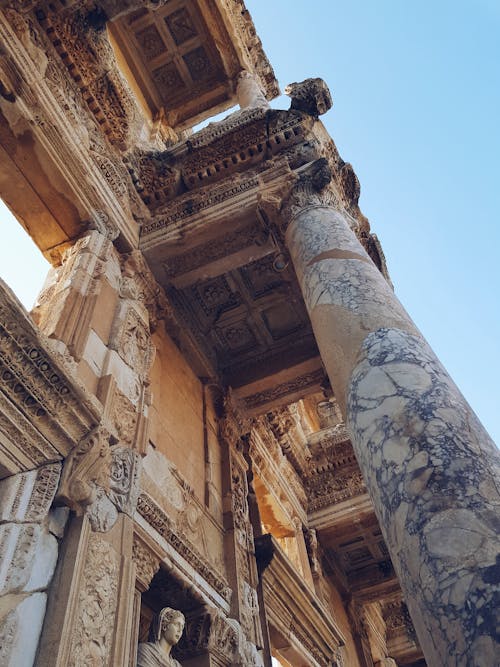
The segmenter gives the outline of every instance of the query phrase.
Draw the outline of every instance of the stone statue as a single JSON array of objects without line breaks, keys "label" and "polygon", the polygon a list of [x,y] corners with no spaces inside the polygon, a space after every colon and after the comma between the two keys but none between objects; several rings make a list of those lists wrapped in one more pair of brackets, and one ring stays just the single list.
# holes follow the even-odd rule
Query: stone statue
[{"label": "stone statue", "polygon": [[256,75],[244,70],[239,74],[238,78],[236,91],[238,102],[240,109],[253,108],[270,108],[270,106],[261,87]]},{"label": "stone statue", "polygon": [[180,611],[167,607],[161,610],[154,618],[152,623],[148,642],[140,643],[138,649],[138,654],[137,667],[181,667],[180,663],[170,656],[172,647],[177,644],[181,637],[185,623],[185,617]]}]

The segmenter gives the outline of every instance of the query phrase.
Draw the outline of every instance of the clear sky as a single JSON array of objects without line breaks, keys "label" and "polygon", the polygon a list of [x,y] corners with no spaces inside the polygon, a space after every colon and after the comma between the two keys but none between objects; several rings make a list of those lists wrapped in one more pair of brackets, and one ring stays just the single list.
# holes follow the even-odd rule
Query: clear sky
[{"label": "clear sky", "polygon": [[282,89],[290,82],[318,76],[328,83],[335,103],[323,119],[344,160],[352,163],[361,183],[361,207],[382,242],[395,291],[495,440],[500,445],[500,304],[499,219],[500,203],[500,0],[350,0],[342,2],[335,0],[247,0],[247,5]]},{"label": "clear sky", "polygon": [[[498,214],[500,207],[499,160],[500,152],[500,0],[352,0],[341,2],[334,0],[247,0],[247,4],[281,85],[318,75],[326,80],[333,95],[334,107],[323,119],[345,160],[352,163],[361,182],[361,207],[382,242],[393,282],[399,297],[498,444],[500,440],[500,413],[498,383],[500,379],[500,264],[497,259],[500,237]],[[0,274],[30,308],[48,267],[39,256],[23,250],[15,228],[0,207]],[[288,98],[280,98],[273,106],[288,107]]]}]

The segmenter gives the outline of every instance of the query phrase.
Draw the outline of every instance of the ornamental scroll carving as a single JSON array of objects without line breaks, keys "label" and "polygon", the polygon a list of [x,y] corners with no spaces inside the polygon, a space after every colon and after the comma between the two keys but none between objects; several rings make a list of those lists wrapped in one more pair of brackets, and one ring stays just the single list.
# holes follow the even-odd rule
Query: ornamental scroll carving
[{"label": "ornamental scroll carving", "polygon": [[120,511],[132,516],[136,506],[139,492],[140,460],[137,453],[127,448],[112,444],[111,436],[105,428],[100,426],[95,429],[75,447],[65,461],[56,500],[67,505],[78,515],[86,514],[94,531],[106,532],[114,525]]},{"label": "ornamental scroll carving", "polygon": [[[80,3],[73,3],[73,11],[66,14],[45,9],[38,11],[38,19],[78,87],[83,93],[89,107],[110,142],[121,150],[125,150],[139,136],[143,121],[133,95],[125,78],[121,73],[116,63],[113,50],[106,31],[103,27],[106,16],[98,10],[90,13],[84,10]],[[101,16],[104,20],[100,26]]]},{"label": "ornamental scroll carving", "polygon": [[119,571],[118,562],[118,557],[111,545],[95,534],[90,534],[87,554],[78,601],[77,621],[74,625],[74,635],[71,647],[68,667],[85,667],[89,665],[97,667],[104,667],[108,665],[109,661],[114,629],[114,621],[116,613],[118,578]]}]

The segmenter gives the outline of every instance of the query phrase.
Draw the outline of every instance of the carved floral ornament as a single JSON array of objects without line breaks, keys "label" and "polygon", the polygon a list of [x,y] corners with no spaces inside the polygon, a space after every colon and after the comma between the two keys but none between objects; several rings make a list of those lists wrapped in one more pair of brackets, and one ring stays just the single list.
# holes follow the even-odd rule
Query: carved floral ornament
[{"label": "carved floral ornament", "polygon": [[319,158],[298,171],[295,182],[281,201],[280,212],[280,226],[283,233],[291,221],[304,209],[315,206],[331,206],[340,209],[340,199],[338,195],[330,185],[333,178],[333,173],[327,158]]},{"label": "carved floral ornament", "polygon": [[104,427],[98,426],[75,447],[66,459],[64,464],[56,500],[60,503],[68,505],[78,515],[86,514],[94,531],[105,532],[111,529],[118,517],[119,511],[132,516],[136,506],[139,492],[140,468],[140,460],[138,454],[129,448],[116,445],[109,433]]},{"label": "carved floral ornament", "polygon": [[138,582],[142,590],[144,591],[148,589],[154,576],[160,567],[160,559],[150,547],[136,535],[134,535],[133,548],[133,559],[136,565]]}]

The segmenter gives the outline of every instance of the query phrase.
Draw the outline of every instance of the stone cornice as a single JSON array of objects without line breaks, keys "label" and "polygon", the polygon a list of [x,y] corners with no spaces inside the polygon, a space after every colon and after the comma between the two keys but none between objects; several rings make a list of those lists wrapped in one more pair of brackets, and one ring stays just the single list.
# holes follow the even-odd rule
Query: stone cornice
[{"label": "stone cornice", "polygon": [[[99,421],[102,408],[83,388],[77,385],[49,347],[11,291],[1,282],[0,287],[0,361],[1,399],[5,404],[0,423],[0,428],[6,441],[0,448],[6,467],[12,472],[33,468],[44,462],[62,459]],[[15,424],[26,426],[25,436],[31,434],[28,438],[19,438]]]},{"label": "stone cornice", "polygon": [[4,83],[11,92],[13,99],[8,108],[2,103],[9,118],[17,116],[29,125],[36,139],[47,153],[55,168],[63,174],[69,190],[66,194],[81,213],[81,217],[108,231],[111,238],[121,233],[123,241],[131,248],[137,245],[138,227],[130,224],[131,214],[130,206],[137,195],[129,196],[126,171],[119,160],[114,159],[113,152],[104,140],[75,86],[61,68],[58,58],[41,29],[34,24],[32,19],[8,9],[0,12],[0,38],[5,54],[0,61],[0,69]]},{"label": "stone cornice", "polygon": [[189,541],[185,535],[179,534],[166,514],[147,494],[141,492],[137,505],[137,510],[140,516],[168,542],[186,561],[225,601],[229,602],[231,595],[231,590],[223,577],[217,573],[214,569]]}]

